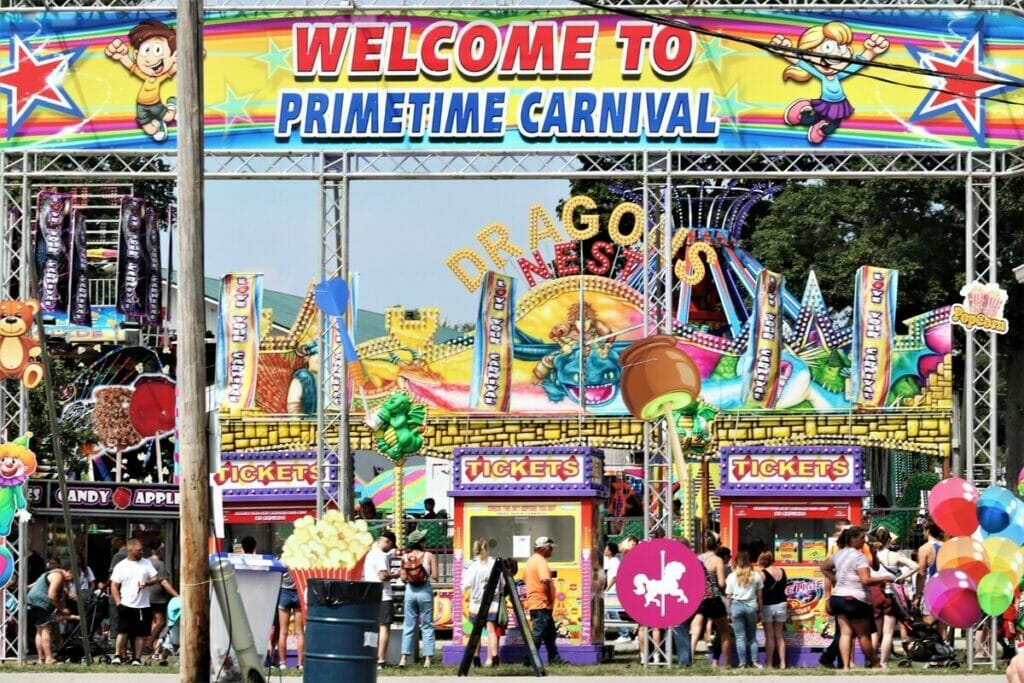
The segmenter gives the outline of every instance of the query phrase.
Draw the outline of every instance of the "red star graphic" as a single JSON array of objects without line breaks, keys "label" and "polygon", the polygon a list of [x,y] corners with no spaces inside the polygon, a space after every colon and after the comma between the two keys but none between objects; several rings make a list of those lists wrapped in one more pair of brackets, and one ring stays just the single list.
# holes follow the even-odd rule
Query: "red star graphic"
[{"label": "red star graphic", "polygon": [[979,117],[979,93],[984,90],[990,88],[992,84],[981,80],[965,80],[956,76],[968,76],[984,78],[985,74],[980,72],[980,49],[977,35],[962,51],[955,55],[953,59],[944,59],[936,55],[930,55],[924,58],[931,68],[946,76],[937,83],[939,89],[929,106],[933,108],[959,104],[966,108],[969,118],[976,123]]},{"label": "red star graphic", "polygon": [[917,59],[921,67],[934,71],[939,75],[933,77],[930,91],[910,118],[911,123],[949,113],[953,113],[960,118],[980,146],[985,146],[985,98],[990,98],[1020,87],[1024,84],[1011,76],[986,67],[984,63],[984,46],[981,33],[975,33],[971,38],[964,41],[955,54],[950,56],[932,52],[923,52],[908,45],[908,49]]},{"label": "red star graphic", "polygon": [[37,105],[79,117],[83,116],[62,86],[62,81],[70,64],[78,57],[82,50],[55,53],[41,57],[35,54],[19,36],[11,38],[10,49],[11,60],[9,65],[0,71],[0,93],[7,97],[7,138],[13,137]]}]

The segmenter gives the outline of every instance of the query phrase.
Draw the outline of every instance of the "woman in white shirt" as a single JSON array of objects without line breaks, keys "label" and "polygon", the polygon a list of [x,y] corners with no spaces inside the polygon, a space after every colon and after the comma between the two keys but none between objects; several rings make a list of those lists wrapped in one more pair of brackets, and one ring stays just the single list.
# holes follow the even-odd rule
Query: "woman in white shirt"
[{"label": "woman in white shirt", "polygon": [[[462,589],[470,591],[469,606],[469,615],[471,623],[475,623],[476,618],[482,607],[482,600],[485,587],[492,572],[495,560],[488,555],[488,540],[480,538],[474,541],[472,549],[475,557],[464,570],[462,581]],[[474,659],[475,665],[488,667],[495,666],[498,661],[499,640],[497,634],[496,625],[499,606],[503,609],[504,601],[500,600],[502,584],[500,578],[493,597],[487,608],[486,628],[487,642],[487,660],[481,664],[479,653],[481,641],[478,641]]]},{"label": "woman in white shirt", "polygon": [[743,668],[749,665],[761,669],[758,659],[758,647],[756,633],[756,626],[761,617],[763,580],[759,572],[754,571],[748,551],[740,551],[736,558],[735,567],[726,580],[726,599],[735,632],[739,667]]},{"label": "woman in white shirt", "polygon": [[873,612],[867,588],[872,585],[891,583],[895,577],[872,576],[868,562],[861,550],[866,540],[866,531],[858,526],[844,528],[837,540],[838,551],[821,564],[821,573],[832,583],[831,595],[827,596],[826,608],[829,614],[835,616],[840,629],[839,649],[844,669],[852,669],[853,638],[855,634],[868,666],[877,666],[871,635]]}]

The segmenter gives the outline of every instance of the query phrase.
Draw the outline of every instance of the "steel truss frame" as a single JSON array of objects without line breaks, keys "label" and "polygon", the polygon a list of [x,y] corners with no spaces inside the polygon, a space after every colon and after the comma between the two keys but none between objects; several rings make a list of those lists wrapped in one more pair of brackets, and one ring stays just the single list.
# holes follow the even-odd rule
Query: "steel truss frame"
[{"label": "steel truss frame", "polygon": [[[478,151],[442,152],[206,152],[207,179],[305,180],[319,183],[322,197],[319,266],[321,280],[348,275],[347,255],[352,181],[366,180],[605,178],[642,184],[646,216],[654,215],[671,183],[706,179],[963,178],[966,192],[966,279],[996,283],[996,199],[999,178],[1024,174],[1024,148],[998,152],[944,151],[848,151],[786,152],[734,151],[699,153],[685,151],[533,152]],[[27,279],[26,260],[33,187],[42,182],[176,180],[175,155],[138,152],[54,151],[0,152],[0,297],[17,297]],[[997,347],[995,334],[980,332],[966,335],[965,417],[969,435],[963,440],[967,477],[986,486],[996,482]],[[349,467],[318,470],[317,511],[341,504],[339,491],[351,489],[351,466],[347,440],[348,415],[333,397],[329,373],[322,373],[318,416],[318,461],[322,466],[326,454],[336,450]],[[927,11],[1010,9],[1024,12],[1024,0],[984,6],[968,0],[938,4],[933,0],[880,0],[868,3],[839,3],[834,0],[814,0],[787,3],[776,0],[696,0],[686,6],[688,11],[757,9],[804,10],[908,9]],[[663,420],[646,426],[644,470],[657,505],[646,505],[645,536],[671,535],[672,515],[667,424]],[[12,0],[3,11],[24,13],[54,11],[106,12],[124,10],[176,11],[178,0],[151,0],[143,5],[113,4],[98,8],[89,0]],[[671,255],[663,254],[645,282],[645,292],[661,292],[645,300],[645,328],[650,334],[668,329],[666,292],[672,291]],[[0,432],[6,435],[27,430],[27,392],[0,382]],[[349,10],[357,7],[355,0],[340,6],[336,0],[265,0],[247,5],[209,4],[206,11],[270,10]],[[419,10],[467,8],[467,0],[406,0],[399,6],[392,0],[359,0],[358,8]],[[566,0],[514,0],[498,9],[566,9],[574,7]],[[608,7],[678,10],[679,5],[656,0],[609,0]],[[1,660],[15,647],[21,660],[25,657],[24,634],[13,644],[0,632]],[[321,351],[329,347],[328,329],[321,324]],[[645,246],[655,237],[649,220],[644,233]],[[333,445],[324,437],[336,428],[339,438]],[[664,640],[654,648],[667,656]],[[346,382],[344,367],[335,381]],[[24,606],[24,585],[18,593]]]}]

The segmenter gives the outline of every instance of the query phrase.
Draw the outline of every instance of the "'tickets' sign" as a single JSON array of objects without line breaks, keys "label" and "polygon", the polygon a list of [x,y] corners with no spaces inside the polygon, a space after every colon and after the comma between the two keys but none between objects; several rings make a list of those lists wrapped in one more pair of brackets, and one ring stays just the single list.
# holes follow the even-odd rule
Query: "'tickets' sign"
[{"label": "'tickets' sign", "polygon": [[584,479],[584,470],[579,459],[574,455],[563,457],[549,456],[512,455],[505,457],[490,457],[480,456],[476,458],[463,460],[461,470],[463,481],[495,484],[514,483],[582,483]]},{"label": "'tickets' sign", "polygon": [[[251,502],[264,501],[287,501],[308,500],[315,496],[318,474],[315,451],[271,451],[267,452],[238,452],[222,453],[222,462],[218,471],[211,476],[211,484],[220,489],[226,501],[230,500]],[[325,456],[326,469],[325,478],[336,489],[336,475],[337,459],[335,454],[330,453]]]},{"label": "'tickets' sign", "polygon": [[510,496],[533,496],[539,491],[554,491],[590,496],[603,494],[603,453],[599,450],[582,447],[538,447],[489,449],[457,448],[455,452],[452,495],[477,495],[472,492],[497,491]]},{"label": "'tickets' sign", "polygon": [[722,491],[746,490],[751,491],[806,489],[820,490],[860,488],[862,482],[861,457],[859,448],[841,447],[748,447],[722,449]]}]

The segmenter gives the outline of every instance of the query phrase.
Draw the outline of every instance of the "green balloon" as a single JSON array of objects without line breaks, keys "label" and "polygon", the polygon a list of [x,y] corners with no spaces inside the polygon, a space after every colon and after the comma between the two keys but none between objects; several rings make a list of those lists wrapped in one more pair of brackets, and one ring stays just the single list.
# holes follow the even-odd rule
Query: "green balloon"
[{"label": "green balloon", "polygon": [[989,573],[981,579],[977,587],[977,598],[982,609],[988,616],[998,616],[1003,614],[1012,602],[1014,595],[1014,584],[1005,574]]}]

